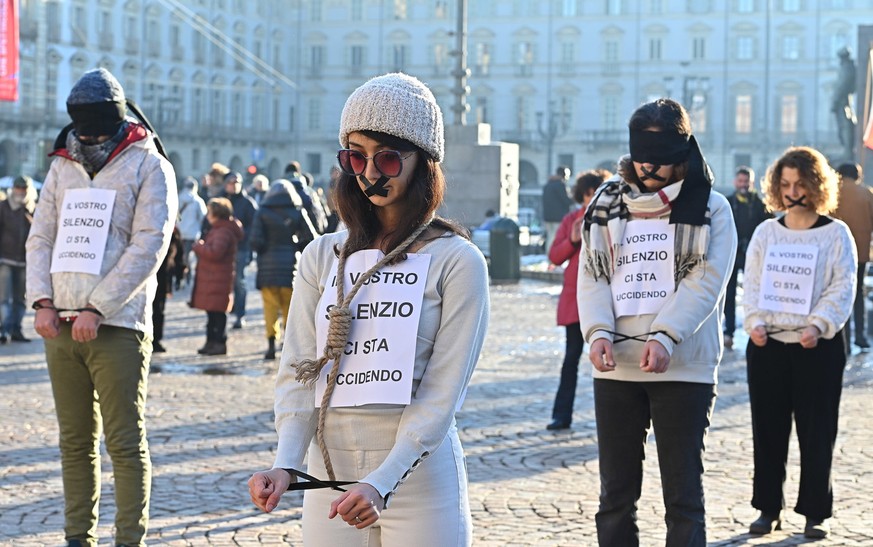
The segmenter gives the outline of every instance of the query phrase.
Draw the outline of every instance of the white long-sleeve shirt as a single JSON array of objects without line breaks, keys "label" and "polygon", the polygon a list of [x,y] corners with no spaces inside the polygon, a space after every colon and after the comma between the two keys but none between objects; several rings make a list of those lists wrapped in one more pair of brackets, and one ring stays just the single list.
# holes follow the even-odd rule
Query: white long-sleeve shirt
[{"label": "white long-sleeve shirt", "polygon": [[[442,443],[455,420],[455,410],[466,389],[480,353],[489,319],[489,296],[486,264],[482,255],[470,242],[456,235],[427,242],[417,253],[431,255],[418,328],[416,345],[411,403],[403,407],[394,445],[381,465],[364,477],[336,476],[342,480],[357,480],[372,485],[383,497],[393,492],[413,469]],[[342,246],[347,235],[346,231],[321,236],[307,246],[300,260],[277,379],[275,395],[276,427],[279,439],[274,467],[299,469],[315,432],[318,410],[315,406],[315,389],[295,381],[295,370],[290,364],[322,356],[323,348],[317,345],[315,316],[320,298],[325,290],[332,290],[330,274],[335,257],[334,245]],[[380,420],[378,411],[368,418],[360,409],[365,407],[354,408],[330,407],[326,421],[347,419],[360,421],[356,425],[365,435],[369,420]],[[375,409],[397,405],[369,405]]]},{"label": "white long-sleeve shirt", "polygon": [[[851,233],[844,222],[834,219],[825,225],[804,230],[789,229],[776,219],[770,219],[759,225],[755,231],[747,251],[743,283],[744,329],[749,332],[760,325],[770,328],[785,329],[789,331],[770,334],[774,339],[787,343],[799,343],[802,329],[811,325],[817,326],[825,339],[832,339],[845,324],[851,312],[856,292],[857,256]],[[767,247],[775,244],[815,245],[818,249],[811,300],[811,308],[808,315],[773,311],[759,308],[762,275]]]}]

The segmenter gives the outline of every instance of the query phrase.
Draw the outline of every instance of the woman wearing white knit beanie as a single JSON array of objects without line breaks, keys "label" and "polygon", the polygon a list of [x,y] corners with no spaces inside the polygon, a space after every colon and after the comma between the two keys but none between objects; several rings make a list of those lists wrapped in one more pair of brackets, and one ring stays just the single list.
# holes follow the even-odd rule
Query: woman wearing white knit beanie
[{"label": "woman wearing white knit beanie", "polygon": [[[431,91],[415,77],[397,73],[375,77],[351,93],[342,112],[337,159],[342,170],[333,199],[347,230],[322,236],[307,247],[300,260],[277,380],[275,410],[279,442],[273,469],[255,473],[248,483],[253,502],[265,512],[273,511],[286,489],[306,489],[302,514],[305,545],[468,546],[472,539],[465,465],[454,416],[461,403],[483,343],[489,315],[486,263],[461,226],[435,215],[443,200],[446,185],[440,165],[444,154],[443,117]],[[308,472],[300,471],[308,448]]]}]

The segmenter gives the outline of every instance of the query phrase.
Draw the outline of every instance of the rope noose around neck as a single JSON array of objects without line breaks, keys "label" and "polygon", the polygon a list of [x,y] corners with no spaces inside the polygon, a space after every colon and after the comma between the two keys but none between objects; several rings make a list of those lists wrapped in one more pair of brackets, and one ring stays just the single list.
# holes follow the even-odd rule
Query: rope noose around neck
[{"label": "rope noose around neck", "polygon": [[328,374],[326,386],[319,409],[316,437],[330,481],[336,480],[329,453],[324,440],[324,431],[327,408],[335,386],[341,359],[349,335],[352,317],[349,306],[360,288],[377,271],[407,249],[430,224],[424,223],[394,249],[380,260],[358,279],[348,294],[344,296],[344,275],[346,256],[341,253],[337,267],[337,303],[329,312],[329,322],[327,338],[323,356],[316,360],[306,359],[294,365],[296,372],[296,380],[307,385],[311,385],[316,382],[328,360],[333,360],[333,365]]}]

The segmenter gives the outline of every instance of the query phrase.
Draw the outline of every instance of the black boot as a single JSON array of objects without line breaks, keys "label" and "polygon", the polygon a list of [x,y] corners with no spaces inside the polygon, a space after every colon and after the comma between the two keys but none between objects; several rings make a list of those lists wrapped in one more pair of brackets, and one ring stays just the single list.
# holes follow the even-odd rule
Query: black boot
[{"label": "black boot", "polygon": [[264,356],[264,360],[274,360],[276,356],[275,345],[275,338],[270,338],[267,340],[268,344],[268,348]]},{"label": "black boot", "polygon": [[219,339],[217,339],[211,342],[211,346],[207,347],[203,354],[211,356],[218,355],[227,355],[226,337],[222,337]]},{"label": "black boot", "polygon": [[781,530],[781,521],[782,519],[781,512],[775,515],[766,513],[762,511],[758,519],[757,519],[750,525],[749,534],[762,535],[768,534],[775,530]]}]

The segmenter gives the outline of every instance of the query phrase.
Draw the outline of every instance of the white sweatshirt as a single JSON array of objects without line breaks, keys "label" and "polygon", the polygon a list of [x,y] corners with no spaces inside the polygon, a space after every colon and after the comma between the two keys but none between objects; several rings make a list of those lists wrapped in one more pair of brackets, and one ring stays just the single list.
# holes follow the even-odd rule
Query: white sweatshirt
[{"label": "white sweatshirt", "polygon": [[[337,470],[338,480],[356,480],[372,485],[383,497],[393,492],[415,467],[442,443],[455,420],[455,411],[465,391],[479,356],[488,324],[490,304],[486,263],[480,251],[467,240],[453,235],[426,243],[417,253],[431,255],[418,329],[411,403],[398,407],[402,412],[394,446],[381,464],[365,477],[348,477]],[[315,404],[315,390],[296,381],[293,363],[322,356],[323,348],[317,346],[315,319],[317,305],[326,287],[330,289],[330,269],[335,260],[334,245],[343,245],[348,233],[344,231],[319,237],[307,246],[300,260],[277,379],[275,395],[276,427],[279,439],[274,467],[299,469],[315,432],[318,414]],[[369,405],[356,408],[331,407],[328,412],[326,429],[332,420],[357,420],[356,426],[365,436],[369,420],[380,420],[380,413],[375,411],[369,419],[360,409],[383,409],[393,405]],[[353,439],[349,439],[349,449],[355,449]]]},{"label": "white sweatshirt", "polygon": [[[770,329],[799,329],[770,334],[774,339],[787,343],[799,343],[802,328],[812,325],[818,327],[825,339],[832,339],[845,324],[851,312],[856,292],[857,256],[851,233],[845,223],[835,219],[822,226],[804,230],[793,230],[783,225],[776,219],[770,219],[759,225],[753,235],[747,251],[743,283],[744,329],[748,332],[761,324]],[[815,245],[818,249],[809,315],[773,311],[759,308],[762,275],[767,247],[776,244]]]}]

